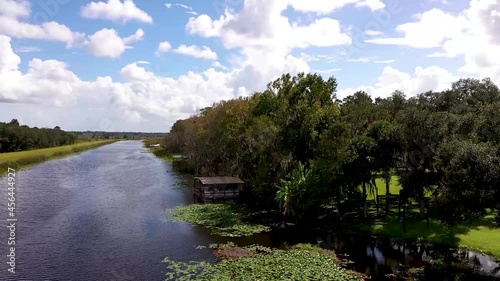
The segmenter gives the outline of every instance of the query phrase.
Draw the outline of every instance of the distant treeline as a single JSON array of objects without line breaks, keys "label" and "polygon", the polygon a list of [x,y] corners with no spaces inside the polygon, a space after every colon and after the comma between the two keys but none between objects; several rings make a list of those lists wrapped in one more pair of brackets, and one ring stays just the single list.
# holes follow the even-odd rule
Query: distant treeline
[{"label": "distant treeline", "polygon": [[120,139],[135,140],[139,140],[153,138],[162,138],[166,137],[167,133],[154,133],[132,132],[114,132],[92,131],[74,131],[73,133],[77,135],[79,139]]},{"label": "distant treeline", "polygon": [[76,142],[77,138],[76,134],[66,132],[62,130],[57,125],[54,129],[44,128],[39,128],[35,127],[31,128],[25,125],[20,125],[17,119],[14,119],[7,123],[0,122],[0,153],[21,151],[25,150],[45,148],[66,145],[72,144]]}]

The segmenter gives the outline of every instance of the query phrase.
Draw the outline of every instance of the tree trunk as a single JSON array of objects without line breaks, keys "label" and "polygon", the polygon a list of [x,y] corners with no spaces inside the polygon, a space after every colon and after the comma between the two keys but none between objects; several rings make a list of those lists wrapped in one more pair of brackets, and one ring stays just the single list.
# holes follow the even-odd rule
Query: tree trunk
[{"label": "tree trunk", "polygon": [[389,195],[391,195],[390,190],[390,185],[391,177],[390,170],[385,170],[384,173],[384,177],[386,185],[386,199],[385,214],[388,215],[390,210],[390,204]]},{"label": "tree trunk", "polygon": [[421,218],[425,218],[426,216],[426,205],[423,188],[422,187],[419,191],[418,197],[419,209]]},{"label": "tree trunk", "polygon": [[366,183],[364,182],[362,183],[363,191],[363,217],[366,218],[367,216],[367,196]]}]

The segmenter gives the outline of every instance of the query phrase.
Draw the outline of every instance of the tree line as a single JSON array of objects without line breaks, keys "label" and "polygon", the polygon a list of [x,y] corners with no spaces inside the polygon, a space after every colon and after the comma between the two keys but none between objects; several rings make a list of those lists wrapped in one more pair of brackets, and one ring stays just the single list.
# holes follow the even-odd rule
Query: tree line
[{"label": "tree line", "polygon": [[189,163],[196,174],[211,176],[239,176],[249,184],[249,194],[256,203],[281,209],[285,213],[300,218],[313,213],[326,204],[334,207],[339,216],[358,209],[366,216],[367,194],[377,188],[375,178],[384,178],[386,193],[390,193],[390,181],[396,176],[402,187],[401,196],[418,202],[422,216],[429,201],[433,216],[446,223],[452,224],[483,216],[490,210],[496,211],[500,223],[500,90],[490,79],[461,79],[451,84],[449,89],[439,92],[426,92],[410,98],[400,91],[396,91],[386,98],[372,98],[362,90],[342,99],[336,98],[337,82],[334,76],[324,80],[320,75],[301,73],[295,76],[286,74],[268,84],[265,91],[255,93],[250,97],[219,102],[186,119],[176,121],[166,138],[165,147],[168,153],[179,153],[190,156]]},{"label": "tree line", "polygon": [[68,133],[62,130],[57,125],[54,129],[44,128],[39,128],[35,127],[31,128],[26,125],[20,125],[17,119],[14,119],[7,123],[0,122],[0,153],[21,151],[59,146],[72,144],[76,142],[77,138],[76,134]]}]

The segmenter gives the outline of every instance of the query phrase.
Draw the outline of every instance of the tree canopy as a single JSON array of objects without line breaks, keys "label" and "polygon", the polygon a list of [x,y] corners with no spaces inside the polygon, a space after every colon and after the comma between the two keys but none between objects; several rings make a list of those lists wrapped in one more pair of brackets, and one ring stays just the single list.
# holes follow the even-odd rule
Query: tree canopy
[{"label": "tree canopy", "polygon": [[75,133],[68,133],[62,130],[57,125],[54,129],[42,128],[40,129],[35,127],[31,128],[25,125],[21,125],[17,119],[14,119],[8,123],[4,123],[0,122],[0,153],[7,152],[13,152],[26,150],[52,147],[73,144],[78,139]]},{"label": "tree canopy", "polygon": [[488,209],[500,211],[500,154],[498,145],[500,140],[500,90],[490,79],[461,79],[453,83],[449,89],[441,92],[427,92],[408,98],[402,91],[396,91],[385,98],[372,99],[367,93],[360,91],[339,101],[336,96],[337,82],[334,76],[324,80],[320,75],[301,73],[295,76],[286,74],[268,84],[266,90],[248,97],[219,102],[184,120],[176,121],[166,139],[166,148],[169,153],[181,153],[189,156],[193,172],[204,175],[239,176],[249,183],[249,194],[260,204],[267,204],[295,216],[304,216],[323,204],[334,204],[339,214],[366,207],[367,194],[377,188],[374,178],[381,177],[386,181],[386,192],[390,193],[389,184],[392,176],[396,174],[403,188],[403,197],[420,202],[421,212],[425,212],[426,201],[430,200],[434,207],[449,210],[436,217],[448,223],[455,223],[483,213]]}]

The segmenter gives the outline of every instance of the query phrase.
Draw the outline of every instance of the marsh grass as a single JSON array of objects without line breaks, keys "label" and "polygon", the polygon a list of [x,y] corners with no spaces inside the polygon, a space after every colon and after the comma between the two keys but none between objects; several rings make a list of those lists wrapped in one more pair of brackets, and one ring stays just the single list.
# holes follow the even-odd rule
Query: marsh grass
[{"label": "marsh grass", "polygon": [[232,203],[225,204],[195,204],[184,206],[180,206],[173,209],[167,210],[170,221],[179,221],[188,222],[212,229],[212,233],[220,236],[235,237],[249,236],[258,233],[269,231],[271,229],[264,225],[249,222],[248,219],[252,214],[251,210],[248,209],[243,206]]},{"label": "marsh grass", "polygon": [[168,154],[163,148],[151,148],[149,149],[152,154],[166,162],[172,163],[173,161],[172,155]]},{"label": "marsh grass", "polygon": [[244,281],[267,280],[271,281],[284,280],[319,280],[346,281],[363,280],[361,275],[341,267],[333,252],[320,249],[314,246],[309,246],[302,245],[285,250],[272,249],[257,245],[246,247],[238,247],[223,245],[219,245],[218,250],[224,247],[224,251],[228,251],[232,248],[233,253],[229,258],[217,263],[211,264],[204,262],[192,262],[186,263],[174,261],[167,258],[163,261],[168,267],[167,280],[174,280],[185,281],[190,280],[223,281]]},{"label": "marsh grass", "polygon": [[9,167],[18,170],[53,159],[58,158],[72,154],[78,153],[112,143],[118,140],[101,140],[99,141],[93,141],[81,142],[71,145],[55,147],[43,149],[16,152],[6,153],[0,153],[0,175],[4,175]]}]

